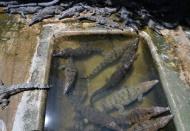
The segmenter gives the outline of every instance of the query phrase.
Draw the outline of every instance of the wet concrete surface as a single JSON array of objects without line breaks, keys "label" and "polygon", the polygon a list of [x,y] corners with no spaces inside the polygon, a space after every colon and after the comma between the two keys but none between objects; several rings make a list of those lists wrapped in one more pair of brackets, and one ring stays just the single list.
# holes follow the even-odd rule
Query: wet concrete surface
[{"label": "wet concrete surface", "polygon": [[[40,32],[39,28],[28,28],[28,26],[24,26],[16,17],[11,17],[5,14],[0,14],[0,79],[7,85],[15,84],[25,82],[28,76],[31,60],[35,51],[35,49],[37,41],[37,37]],[[20,93],[10,98],[10,102],[7,108],[3,110],[0,109],[0,119],[1,119],[5,122],[8,131],[11,131],[17,106],[19,102],[22,95],[22,93]]]}]

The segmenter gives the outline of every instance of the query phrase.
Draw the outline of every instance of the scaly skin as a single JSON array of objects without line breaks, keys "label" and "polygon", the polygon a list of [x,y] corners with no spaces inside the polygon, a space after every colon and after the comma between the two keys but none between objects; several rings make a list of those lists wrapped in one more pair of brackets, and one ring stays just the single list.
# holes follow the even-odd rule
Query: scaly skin
[{"label": "scaly skin", "polygon": [[0,106],[1,104],[2,108],[4,108],[8,105],[9,101],[9,97],[11,97],[13,95],[24,91],[38,89],[49,89],[49,86],[47,85],[42,84],[38,83],[31,83],[33,82],[29,83],[17,84],[18,85],[5,86],[1,81],[0,86]]},{"label": "scaly skin", "polygon": [[[136,55],[136,50],[132,50],[130,53],[130,50],[126,50],[128,55],[129,56],[126,56],[128,60],[129,61],[125,61],[125,63],[122,63],[111,76],[107,82],[104,86],[93,93],[90,99],[90,104],[94,105],[93,104],[94,102],[101,98],[101,96],[105,94],[105,92],[106,92],[111,89],[116,88],[119,83],[123,80],[127,73],[127,72],[132,65],[135,59]],[[129,43],[131,44],[128,45],[132,46],[136,46],[136,44]],[[137,42],[137,39],[134,41]],[[134,48],[137,49],[137,48],[138,47]]]},{"label": "scaly skin", "polygon": [[77,15],[79,15],[79,13],[84,11],[85,9],[82,3],[79,3],[70,8],[62,12],[58,18],[61,19],[68,18],[66,17],[71,17]]},{"label": "scaly skin", "polygon": [[31,22],[30,20],[29,26],[33,25],[34,24],[43,20],[44,19],[52,17],[57,14],[59,14],[63,9],[64,11],[64,8],[60,6],[48,6],[50,7],[46,7],[41,10],[35,15],[33,16]]},{"label": "scaly skin", "polygon": [[127,130],[128,131],[157,131],[162,128],[166,126],[170,121],[171,120],[173,119],[173,115],[166,115],[168,116],[161,117],[154,119],[143,121],[145,122],[138,123],[132,126],[132,127]]},{"label": "scaly skin", "polygon": [[37,12],[41,9],[43,8],[39,6],[35,6],[37,7],[24,7],[12,8],[6,11],[9,12],[11,14],[21,14],[22,17],[25,17],[25,14],[32,14]]},{"label": "scaly skin", "polygon": [[73,61],[71,57],[69,60],[68,58],[68,62],[66,66],[65,67],[65,72],[64,70],[65,74],[65,83],[64,90],[64,94],[67,94],[74,84],[76,80],[77,72],[78,72],[76,66],[75,66]]},{"label": "scaly skin", "polygon": [[96,67],[95,68],[87,77],[87,78],[91,78],[98,74],[101,71],[105,69],[105,68],[119,59],[123,57],[122,54],[123,56],[124,52],[128,52],[127,53],[129,52],[125,50],[134,50],[131,48],[137,48],[137,46],[134,46],[132,45],[137,43],[138,45],[137,40],[136,38],[135,40],[128,44],[123,47],[124,46],[120,46],[115,48],[111,51],[106,54],[105,55],[103,61]]},{"label": "scaly skin", "polygon": [[99,72],[103,70],[108,66],[116,61],[121,58],[127,48],[137,42],[136,38],[135,40],[128,44],[124,46],[120,46],[115,48],[111,51],[105,54],[103,61],[96,67],[95,68],[90,74],[85,77],[87,78],[91,78],[98,74]]},{"label": "scaly skin", "polygon": [[5,6],[18,4],[18,2],[16,1],[11,1],[7,2],[3,1],[5,2],[0,2],[0,7],[3,6],[4,7]]},{"label": "scaly skin", "polygon": [[8,9],[13,8],[24,7],[28,7],[31,6],[29,7],[34,6],[32,7],[36,6],[40,6],[43,7],[52,6],[60,2],[60,0],[52,0],[51,2],[47,2],[37,3],[30,3],[24,4],[12,5],[12,4],[7,7]]},{"label": "scaly skin", "polygon": [[86,19],[87,20],[96,22],[96,24],[103,25],[109,28],[114,28],[123,30],[123,27],[121,26],[117,23],[110,19],[106,17],[101,16],[99,15],[95,16],[87,14],[88,15],[79,16],[77,19],[81,20]]},{"label": "scaly skin", "polygon": [[132,124],[144,122],[146,120],[148,120],[152,118],[153,117],[155,117],[163,113],[170,111],[170,108],[169,107],[165,107],[153,106],[154,107],[141,108],[143,107],[136,108],[134,109],[126,115],[124,115],[117,117],[117,119],[116,120],[118,124],[127,125],[132,125]]},{"label": "scaly skin", "polygon": [[98,125],[102,127],[107,127],[105,128],[111,129],[115,131],[123,131],[123,130],[116,122],[115,118],[104,113],[96,110],[90,107],[91,106],[86,106],[79,104],[75,104],[77,105],[74,105],[76,112],[77,113],[84,119],[85,119],[89,122],[93,124]]},{"label": "scaly skin", "polygon": [[99,16],[97,15],[105,16],[109,16],[117,11],[117,9],[116,8],[112,8],[106,7],[104,8],[94,7],[86,5],[84,5],[85,8],[88,12],[93,14],[94,15]]},{"label": "scaly skin", "polygon": [[69,57],[76,58],[84,57],[89,56],[93,54],[97,54],[102,52],[103,51],[99,48],[89,47],[80,47],[75,49],[69,48],[67,48],[61,51],[57,52],[56,51],[53,55],[54,57],[69,58]]},{"label": "scaly skin", "polygon": [[124,106],[126,106],[130,104],[136,100],[142,98],[143,94],[144,94],[151,90],[159,81],[157,80],[151,80],[153,81],[149,81],[143,82],[141,83],[136,86],[132,87],[124,87],[121,89],[112,93],[113,94],[109,96],[102,100],[101,101],[98,106],[98,109],[101,111],[110,111],[114,109],[119,109],[120,113],[124,113]]}]

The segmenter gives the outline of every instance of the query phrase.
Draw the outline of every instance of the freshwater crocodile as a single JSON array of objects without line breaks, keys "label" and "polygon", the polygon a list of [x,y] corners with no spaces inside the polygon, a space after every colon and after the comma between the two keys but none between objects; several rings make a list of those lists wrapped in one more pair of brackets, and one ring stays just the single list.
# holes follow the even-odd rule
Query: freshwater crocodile
[{"label": "freshwater crocodile", "polygon": [[106,114],[103,112],[98,111],[89,106],[85,106],[81,104],[74,104],[74,107],[77,114],[87,122],[97,125],[102,126],[100,127],[105,127],[109,129],[111,129],[115,131],[124,131],[116,122],[115,118]]},{"label": "freshwater crocodile", "polygon": [[87,20],[92,21],[97,23],[95,24],[103,25],[109,28],[114,28],[123,30],[123,27],[121,26],[116,22],[115,22],[112,20],[106,17],[100,16],[101,15],[94,16],[91,14],[92,15],[87,14],[77,17],[78,20]]},{"label": "freshwater crocodile", "polygon": [[117,11],[117,8],[112,8],[106,7],[102,8],[89,6],[88,5],[84,5],[84,6],[87,12],[88,11],[90,13],[91,13],[96,16],[100,15],[106,17],[104,16],[109,16]]},{"label": "freshwater crocodile", "polygon": [[13,95],[19,93],[23,91],[38,89],[49,89],[49,86],[45,84],[35,83],[32,82],[28,83],[18,84],[9,86],[5,86],[1,80],[0,85],[0,104],[3,110],[6,106],[7,106],[9,102],[9,98]]},{"label": "freshwater crocodile", "polygon": [[135,40],[131,42],[124,46],[120,46],[115,48],[109,52],[107,54],[106,52],[103,60],[98,66],[95,67],[95,68],[90,74],[86,76],[86,78],[90,78],[95,76],[96,75],[101,71],[105,69],[105,68],[119,59],[120,59],[127,48],[129,48],[129,46],[134,46],[132,45],[138,42],[138,39],[135,39]]},{"label": "freshwater crocodile", "polygon": [[32,17],[32,19],[29,24],[30,27],[32,25],[43,20],[44,19],[52,17],[57,14],[61,13],[64,9],[63,7],[59,6],[48,6],[50,7],[46,7],[42,9],[36,14]]},{"label": "freshwater crocodile", "polygon": [[97,54],[102,52],[102,49],[98,48],[90,47],[86,46],[88,47],[82,47],[84,46],[77,48],[76,49],[68,48],[65,49],[61,51],[57,52],[56,52],[52,55],[55,57],[70,58],[68,57],[76,58],[89,56],[93,54]]},{"label": "freshwater crocodile", "polygon": [[127,126],[133,125],[133,124],[142,122],[146,120],[148,120],[152,118],[160,115],[166,112],[170,112],[170,108],[168,107],[152,106],[154,107],[141,107],[135,108],[131,111],[125,115],[121,115],[117,117],[116,122],[120,124],[121,125],[129,125]]},{"label": "freshwater crocodile", "polygon": [[83,3],[78,3],[76,4],[72,7],[60,13],[59,17],[57,18],[61,19],[74,16],[77,15],[75,16],[79,15],[79,13],[84,11],[85,9],[83,5]]},{"label": "freshwater crocodile", "polygon": [[153,81],[149,81],[143,82],[133,87],[124,87],[119,90],[114,92],[109,96],[108,96],[104,99],[98,104],[98,110],[103,111],[109,111],[115,109],[119,109],[120,113],[124,113],[124,106],[126,106],[130,104],[136,100],[141,100],[143,95],[144,94],[151,90],[158,82],[158,80],[151,80]]},{"label": "freshwater crocodile", "polygon": [[23,17],[25,18],[25,15],[28,14],[32,14],[37,12],[41,9],[43,8],[39,6],[35,6],[37,7],[24,7],[12,8],[8,10],[5,11],[8,12],[11,14],[19,14]]},{"label": "freshwater crocodile", "polygon": [[172,115],[169,115],[165,116],[154,119],[143,121],[145,122],[138,123],[132,126],[131,128],[127,129],[127,131],[157,131],[162,128],[166,126],[170,121],[171,120],[172,120],[174,116]]},{"label": "freshwater crocodile", "polygon": [[20,4],[14,4],[16,5],[10,4],[9,3],[7,9],[14,8],[22,7],[26,7],[33,6],[34,7],[35,6],[39,6],[43,7],[52,6],[60,2],[60,0],[54,0],[50,2],[34,3]]},{"label": "freshwater crocodile", "polygon": [[69,91],[73,86],[76,80],[77,72],[78,72],[76,67],[74,63],[72,58],[69,58],[67,64],[63,66],[60,67],[60,69],[64,68],[65,80],[64,90],[64,94],[67,94]]},{"label": "freshwater crocodile", "polygon": [[16,1],[7,1],[9,2],[3,1],[5,2],[0,2],[0,7],[3,6],[3,7],[6,6],[11,5],[15,5],[19,3]]},{"label": "freshwater crocodile", "polygon": [[90,99],[90,103],[92,106],[94,102],[101,98],[102,95],[105,95],[105,92],[112,89],[117,88],[118,84],[124,79],[127,73],[127,72],[132,65],[135,60],[136,56],[136,51],[134,50],[133,49],[132,53],[128,52],[130,50],[127,50],[128,54],[127,59],[129,60],[125,62],[127,63],[121,64],[120,64],[116,70],[111,76],[107,82],[104,86],[93,93]]}]

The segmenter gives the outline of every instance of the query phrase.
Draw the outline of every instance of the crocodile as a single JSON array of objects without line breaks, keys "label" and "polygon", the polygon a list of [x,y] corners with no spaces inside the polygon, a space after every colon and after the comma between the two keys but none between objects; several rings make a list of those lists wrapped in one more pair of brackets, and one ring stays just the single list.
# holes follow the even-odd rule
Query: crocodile
[{"label": "crocodile", "polygon": [[80,104],[74,104],[74,108],[77,114],[87,122],[97,125],[102,126],[100,127],[105,127],[109,129],[111,129],[115,131],[124,131],[116,122],[115,118],[106,114],[103,112],[98,111],[95,109],[89,106],[87,106]]},{"label": "crocodile", "polygon": [[35,83],[31,82],[29,83],[25,83],[8,86],[5,86],[3,82],[1,80],[0,85],[0,104],[3,110],[8,104],[9,103],[9,99],[11,96],[24,91],[38,89],[49,89],[49,86],[45,84]]},{"label": "crocodile", "polygon": [[69,58],[67,64],[60,67],[58,68],[63,69],[64,67],[65,81],[64,90],[64,94],[67,94],[69,91],[73,86],[76,80],[77,75],[77,71],[78,72],[76,67],[74,63],[72,58]]},{"label": "crocodile", "polygon": [[112,20],[106,17],[100,16],[101,15],[93,16],[92,14],[88,15],[90,14],[84,14],[86,15],[82,15],[76,18],[79,20],[87,20],[91,21],[96,22],[96,24],[105,26],[106,27],[110,28],[114,28],[123,30],[123,26],[121,26],[116,22],[115,22]]},{"label": "crocodile", "polygon": [[109,16],[117,11],[117,8],[112,8],[106,7],[102,8],[89,6],[88,5],[84,5],[84,6],[87,12],[88,10],[89,13],[93,13],[92,14],[97,16],[100,15],[106,17],[104,16]]},{"label": "crocodile", "polygon": [[53,55],[54,57],[69,58],[69,57],[76,58],[89,56],[93,54],[95,54],[102,53],[102,49],[98,48],[90,47],[80,47],[75,49],[69,48],[67,48],[63,50],[58,52],[54,52]]},{"label": "crocodile", "polygon": [[35,6],[37,7],[24,7],[12,8],[8,10],[5,11],[8,12],[11,14],[19,14],[23,17],[26,18],[25,15],[26,14],[33,14],[37,12],[41,9],[43,8],[39,6]]},{"label": "crocodile", "polygon": [[126,130],[129,131],[157,131],[162,128],[166,126],[170,121],[171,120],[172,120],[174,116],[172,115],[169,115],[161,117],[155,119],[147,120],[143,122],[135,124],[131,127],[128,129]]},{"label": "crocodile", "polygon": [[62,11],[58,17],[58,19],[63,19],[64,18],[71,17],[79,15],[79,13],[83,12],[84,10],[85,12],[85,9],[83,5],[83,3],[78,3],[76,4],[72,7],[66,10],[63,11],[63,13]]},{"label": "crocodile", "polygon": [[87,78],[91,78],[98,74],[98,73],[106,68],[106,67],[120,59],[124,53],[127,48],[130,48],[128,47],[138,42],[138,39],[135,39],[135,40],[131,42],[124,46],[120,46],[115,48],[109,52],[107,54],[106,52],[103,60],[98,66],[97,65],[90,74],[85,77]]},{"label": "crocodile", "polygon": [[136,52],[133,51],[133,53],[129,53],[130,56],[127,57],[130,58],[129,61],[128,61],[124,64],[120,64],[116,70],[111,76],[104,86],[101,88],[95,91],[92,95],[90,99],[90,104],[93,105],[95,101],[96,101],[101,98],[101,96],[105,95],[106,92],[117,87],[120,82],[124,79],[127,73],[127,72],[130,68],[135,60],[136,56]]},{"label": "crocodile", "polygon": [[160,115],[167,112],[170,112],[170,108],[168,107],[153,106],[151,107],[140,107],[132,109],[132,111],[131,111],[125,115],[121,115],[117,116],[117,118],[115,119],[118,124],[123,125],[129,125],[127,126],[133,125],[133,124],[142,122],[146,120],[150,120],[152,118]]},{"label": "crocodile", "polygon": [[36,14],[32,17],[32,19],[29,24],[30,27],[32,25],[43,20],[44,19],[52,17],[57,14],[58,14],[64,10],[64,8],[60,6],[48,6],[50,7],[46,7],[42,9]]},{"label": "crocodile", "polygon": [[0,7],[3,6],[3,7],[6,6],[11,5],[15,5],[19,3],[16,1],[7,1],[9,2],[5,1],[4,2],[0,2]]},{"label": "crocodile", "polygon": [[159,81],[157,80],[151,80],[153,81],[149,81],[143,82],[133,87],[124,87],[119,90],[114,92],[109,96],[108,96],[104,99],[102,99],[100,103],[98,105],[98,110],[103,111],[109,111],[115,109],[119,109],[120,113],[124,113],[124,106],[126,106],[130,104],[136,100],[142,100],[142,96],[153,88]]},{"label": "crocodile", "polygon": [[34,6],[32,7],[37,6],[45,7],[52,6],[60,2],[60,0],[54,0],[50,2],[34,3],[20,4],[15,4],[17,5],[10,4],[9,6],[9,3],[7,9],[13,8],[24,7]]}]

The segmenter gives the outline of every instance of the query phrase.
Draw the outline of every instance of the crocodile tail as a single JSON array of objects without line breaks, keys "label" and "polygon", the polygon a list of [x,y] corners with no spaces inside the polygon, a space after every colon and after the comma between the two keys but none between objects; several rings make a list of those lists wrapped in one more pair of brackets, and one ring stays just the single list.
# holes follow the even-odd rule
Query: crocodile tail
[{"label": "crocodile tail", "polygon": [[100,100],[103,95],[104,95],[107,88],[106,87],[102,87],[102,88],[95,91],[90,98],[90,105],[93,106],[94,106],[95,102],[99,100],[99,98]]},{"label": "crocodile tail", "polygon": [[102,70],[103,70],[103,68],[107,65],[103,62],[101,63],[99,63],[101,64],[96,67],[95,68],[87,77],[88,78],[92,78],[96,75]]}]

